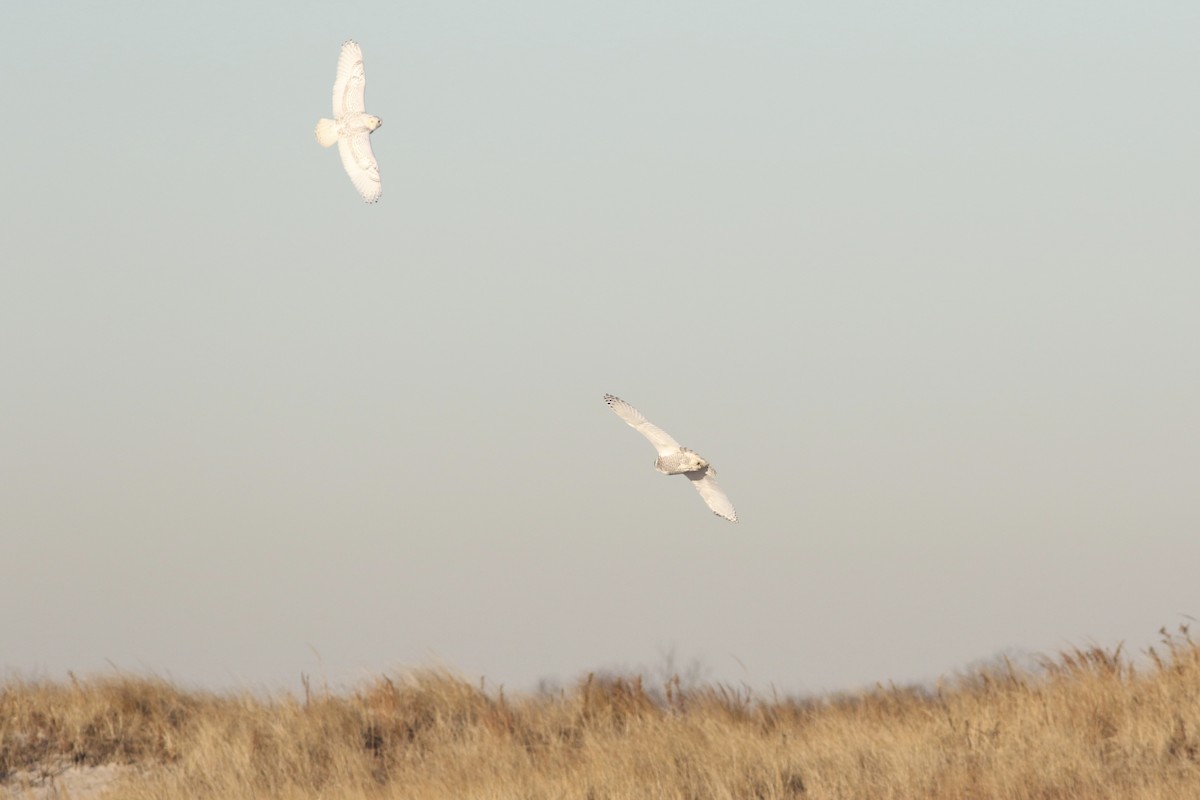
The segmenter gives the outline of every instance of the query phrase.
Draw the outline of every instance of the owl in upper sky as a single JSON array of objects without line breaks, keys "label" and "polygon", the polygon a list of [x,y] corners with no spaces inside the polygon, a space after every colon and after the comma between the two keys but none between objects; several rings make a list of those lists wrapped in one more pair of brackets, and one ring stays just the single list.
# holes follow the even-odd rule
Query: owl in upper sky
[{"label": "owl in upper sky", "polygon": [[380,172],[369,141],[369,135],[382,125],[380,118],[365,113],[365,73],[361,49],[356,42],[349,40],[342,45],[338,61],[333,93],[333,119],[320,119],[316,126],[315,133],[318,142],[325,148],[337,143],[344,168],[365,201],[371,203],[378,201],[382,192]]}]

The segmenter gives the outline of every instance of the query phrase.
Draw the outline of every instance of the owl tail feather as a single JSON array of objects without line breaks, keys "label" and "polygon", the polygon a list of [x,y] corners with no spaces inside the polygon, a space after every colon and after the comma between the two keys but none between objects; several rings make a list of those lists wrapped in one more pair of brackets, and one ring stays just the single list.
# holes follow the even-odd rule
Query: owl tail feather
[{"label": "owl tail feather", "polygon": [[315,135],[318,142],[324,147],[329,147],[338,141],[337,125],[334,120],[326,119],[321,119],[317,124],[315,130]]}]

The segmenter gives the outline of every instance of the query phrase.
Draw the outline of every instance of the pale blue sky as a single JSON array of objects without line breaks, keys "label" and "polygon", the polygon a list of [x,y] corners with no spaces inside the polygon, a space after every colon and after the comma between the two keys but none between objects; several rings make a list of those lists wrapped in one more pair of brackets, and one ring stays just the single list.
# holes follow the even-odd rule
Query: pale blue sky
[{"label": "pale blue sky", "polygon": [[[0,270],[0,667],[30,674],[145,669],[207,686],[295,685],[301,671],[344,682],[372,672],[438,663],[519,688],[596,669],[655,665],[666,650],[704,662],[710,678],[805,692],[930,678],[1011,647],[1039,652],[1088,641],[1139,648],[1200,609],[1200,147],[1200,5],[1176,3],[559,2],[13,3],[0,12],[3,260]],[[348,37],[362,44],[385,196],[367,207],[311,129],[328,108],[338,46]],[[716,465],[742,521],[734,527],[708,513],[685,480],[657,475],[650,447],[604,407],[604,392],[618,394]]]}]

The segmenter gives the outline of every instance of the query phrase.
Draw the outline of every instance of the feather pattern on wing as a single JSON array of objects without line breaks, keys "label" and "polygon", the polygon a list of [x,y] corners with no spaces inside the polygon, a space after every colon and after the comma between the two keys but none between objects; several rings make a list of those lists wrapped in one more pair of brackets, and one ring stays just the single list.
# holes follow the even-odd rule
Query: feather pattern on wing
[{"label": "feather pattern on wing", "polygon": [[371,149],[369,134],[365,132],[350,136],[344,136],[338,140],[339,152],[345,171],[365,201],[371,203],[378,201],[382,193],[380,170]]},{"label": "feather pattern on wing", "polygon": [[608,405],[619,417],[649,440],[661,456],[667,456],[677,453],[681,447],[679,443],[661,429],[651,423],[635,408],[621,399],[606,393],[605,400]]},{"label": "feather pattern on wing", "polygon": [[349,40],[343,44],[340,52],[333,91],[333,114],[336,119],[348,113],[365,111],[365,72],[361,49],[356,42]]},{"label": "feather pattern on wing", "polygon": [[710,509],[716,514],[733,522],[737,522],[737,515],[731,502],[716,480],[716,471],[710,466],[703,470],[699,470],[686,474]]}]

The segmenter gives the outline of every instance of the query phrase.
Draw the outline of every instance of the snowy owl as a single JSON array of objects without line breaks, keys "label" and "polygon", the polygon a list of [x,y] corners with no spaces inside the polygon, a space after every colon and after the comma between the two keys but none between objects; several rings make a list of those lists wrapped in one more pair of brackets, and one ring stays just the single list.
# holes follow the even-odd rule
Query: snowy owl
[{"label": "snowy owl", "polygon": [[715,514],[733,522],[737,522],[736,513],[728,497],[716,482],[716,472],[706,460],[693,451],[684,447],[662,430],[648,421],[637,409],[613,395],[606,394],[604,398],[609,407],[624,421],[648,439],[659,453],[654,466],[659,472],[668,475],[684,474],[689,478],[707,505]]},{"label": "snowy owl", "polygon": [[370,145],[369,135],[382,125],[379,118],[365,113],[365,75],[361,49],[357,43],[351,40],[342,44],[333,89],[333,119],[320,119],[316,126],[315,133],[318,142],[325,148],[337,143],[344,168],[365,201],[375,203],[382,194],[380,171]]}]

